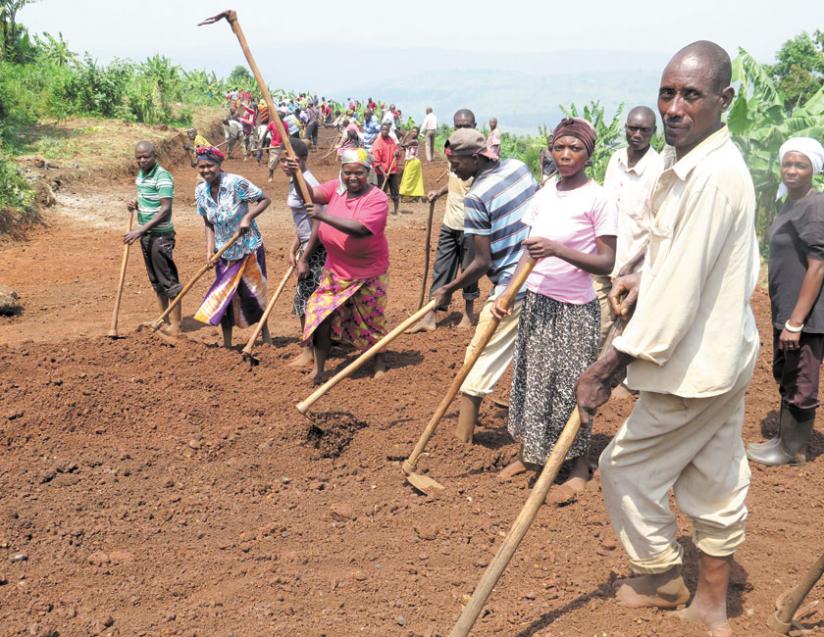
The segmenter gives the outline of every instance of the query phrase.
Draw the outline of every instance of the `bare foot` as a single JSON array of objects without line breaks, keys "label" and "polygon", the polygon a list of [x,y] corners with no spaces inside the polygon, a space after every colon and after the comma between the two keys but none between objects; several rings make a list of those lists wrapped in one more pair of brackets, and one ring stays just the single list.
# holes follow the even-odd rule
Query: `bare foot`
[{"label": "bare foot", "polygon": [[651,575],[644,575],[616,580],[616,599],[620,605],[631,608],[655,607],[665,609],[674,609],[681,605],[686,604],[689,599],[690,594],[680,573],[680,569],[676,567],[664,573]]},{"label": "bare foot", "polygon": [[387,370],[385,361],[384,356],[379,354],[375,358],[373,368],[373,378],[376,379],[383,377],[386,374]]},{"label": "bare foot", "polygon": [[311,347],[303,347],[300,354],[287,365],[290,367],[297,367],[299,368],[312,366],[314,362],[313,352]]},{"label": "bare foot", "polygon": [[576,501],[578,496],[585,488],[587,483],[590,479],[591,475],[586,459],[584,456],[575,459],[569,479],[562,484],[551,488],[547,497],[546,502],[551,505],[558,506],[564,506],[572,503]]},{"label": "bare foot", "polygon": [[508,465],[498,473],[497,477],[499,481],[508,481],[518,475],[527,471],[527,468],[521,460],[516,460]]},{"label": "bare foot", "polygon": [[464,313],[460,322],[458,323],[457,328],[462,329],[469,329],[475,327],[473,322],[472,317]]},{"label": "bare foot", "polygon": [[726,618],[716,620],[717,623],[712,623],[713,619],[705,616],[691,605],[690,607],[676,612],[676,615],[684,622],[700,624],[709,629],[708,637],[733,637],[733,632]]},{"label": "bare foot", "polygon": [[710,637],[731,637],[733,633],[727,620],[726,601],[732,558],[728,557],[723,558],[713,557],[702,553],[700,558],[698,578],[696,592],[688,608],[678,613],[679,618],[685,621],[698,623],[708,628]]},{"label": "bare foot", "polygon": [[158,330],[169,336],[177,338],[181,335],[181,329],[179,325],[170,324],[168,325],[164,325]]},{"label": "bare foot", "polygon": [[422,332],[431,332],[435,331],[437,327],[436,320],[436,316],[434,312],[429,312],[421,321],[407,330],[406,333],[412,334]]}]

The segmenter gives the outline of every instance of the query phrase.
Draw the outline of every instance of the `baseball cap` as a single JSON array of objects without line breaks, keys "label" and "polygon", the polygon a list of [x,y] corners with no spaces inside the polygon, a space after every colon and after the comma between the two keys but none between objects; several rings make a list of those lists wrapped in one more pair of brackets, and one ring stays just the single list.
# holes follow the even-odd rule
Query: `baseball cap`
[{"label": "baseball cap", "polygon": [[486,147],[486,143],[484,135],[476,129],[462,128],[454,131],[445,143],[445,151],[447,155],[460,156],[470,156],[478,154],[491,159],[496,159],[493,152]]}]

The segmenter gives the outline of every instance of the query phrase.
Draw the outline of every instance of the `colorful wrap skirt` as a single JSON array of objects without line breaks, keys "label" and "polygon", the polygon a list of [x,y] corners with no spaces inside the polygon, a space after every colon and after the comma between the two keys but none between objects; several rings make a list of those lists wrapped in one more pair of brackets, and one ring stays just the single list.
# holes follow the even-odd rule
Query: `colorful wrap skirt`
[{"label": "colorful wrap skirt", "polygon": [[318,286],[306,303],[305,326],[303,336],[304,342],[311,342],[313,332],[331,315],[331,339],[350,344],[359,350],[364,351],[380,340],[386,333],[385,309],[387,302],[388,273],[373,278],[348,280],[340,278],[327,269],[324,269]]},{"label": "colorful wrap skirt", "polygon": [[238,260],[228,261],[220,258],[215,266],[216,280],[207,292],[194,318],[203,323],[217,325],[223,322],[240,327],[247,327],[259,321],[267,304],[267,283],[264,246],[260,245],[255,251]]}]

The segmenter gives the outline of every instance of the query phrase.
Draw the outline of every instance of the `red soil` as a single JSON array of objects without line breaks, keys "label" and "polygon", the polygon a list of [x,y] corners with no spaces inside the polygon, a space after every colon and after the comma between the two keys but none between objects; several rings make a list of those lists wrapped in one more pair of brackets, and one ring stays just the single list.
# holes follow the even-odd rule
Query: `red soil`
[{"label": "red soil", "polygon": [[[19,317],[0,319],[0,536],[0,635],[249,636],[446,635],[528,495],[527,478],[500,485],[494,474],[518,452],[505,431],[506,412],[487,400],[476,446],[465,447],[451,436],[457,412],[449,411],[419,466],[448,487],[439,499],[420,496],[404,483],[401,465],[458,367],[471,333],[457,329],[457,310],[435,334],[402,336],[390,346],[388,375],[376,382],[363,372],[343,382],[303,417],[292,406],[311,392],[309,377],[285,364],[298,353],[296,319],[288,314],[291,284],[270,323],[276,345],[257,348],[263,364],[250,370],[237,352],[218,349],[219,330],[186,321],[188,339],[173,348],[134,327],[157,313],[138,252],[132,253],[121,319],[122,341],[106,339],[121,248],[119,238],[133,184],[123,181],[79,188],[72,199],[85,215],[99,216],[100,227],[57,212],[28,242],[3,246],[2,282],[18,290],[26,309]],[[607,519],[597,475],[577,504],[561,509],[543,508],[496,590],[473,635],[672,636],[704,634],[664,612],[624,610],[612,598],[611,581],[628,571],[625,556]],[[818,434],[811,463],[803,468],[753,469],[748,540],[738,554],[728,603],[737,635],[769,635],[765,622],[777,596],[792,585],[821,550],[824,468],[820,458],[824,443]],[[389,223],[391,266],[389,323],[394,325],[416,309],[427,206],[416,203]],[[229,162],[226,169],[244,174],[266,189],[275,202],[261,220],[272,281],[280,279],[292,234],[282,174],[270,185],[255,163]],[[767,296],[759,290],[754,301],[765,342],[747,401],[746,440],[755,440],[774,427],[777,390],[770,376]],[[176,174],[177,260],[185,279],[202,262],[201,223],[193,212],[194,171],[179,165]],[[613,400],[596,421],[594,443],[598,453],[630,411],[632,402]],[[822,631],[821,584],[808,597],[804,624]],[[688,523],[680,520],[691,586],[696,576]],[[446,167],[441,162],[425,168],[427,187],[432,188]],[[203,280],[183,306],[189,316],[208,282]],[[345,353],[329,361],[335,370],[353,357]],[[324,178],[334,177],[332,165],[315,169]],[[249,332],[234,335],[239,349]]]}]

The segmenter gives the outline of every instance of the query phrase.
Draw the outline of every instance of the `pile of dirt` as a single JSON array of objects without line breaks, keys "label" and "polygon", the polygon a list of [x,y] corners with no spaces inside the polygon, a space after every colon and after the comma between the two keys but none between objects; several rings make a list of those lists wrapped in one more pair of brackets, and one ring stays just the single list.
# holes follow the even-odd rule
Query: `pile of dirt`
[{"label": "pile of dirt", "polygon": [[[75,246],[78,223],[64,221],[23,249],[4,250],[4,263],[14,274],[13,286],[31,300],[31,311],[0,328],[0,409],[0,631],[3,635],[256,636],[262,635],[416,637],[446,635],[528,495],[529,477],[500,484],[495,472],[518,452],[505,430],[507,412],[486,400],[476,445],[466,447],[452,436],[458,402],[447,414],[418,466],[447,487],[437,499],[419,495],[405,482],[401,466],[459,366],[471,333],[456,327],[456,312],[433,334],[403,335],[388,348],[388,375],[376,381],[364,372],[339,384],[304,417],[293,406],[313,391],[309,376],[285,363],[298,354],[297,320],[283,303],[270,324],[276,345],[258,347],[261,365],[250,369],[238,353],[217,347],[219,331],[186,323],[187,337],[174,347],[130,328],[157,313],[141,267],[132,268],[124,300],[123,341],[104,338],[113,290],[100,291],[100,282],[112,279],[119,257],[118,232],[102,229],[89,234],[86,245]],[[702,634],[665,612],[622,610],[612,598],[611,582],[628,571],[625,555],[608,521],[596,476],[576,504],[560,509],[543,507],[472,635],[673,637]],[[824,439],[816,435],[811,462],[803,468],[753,469],[748,540],[738,554],[728,601],[737,635],[768,635],[765,622],[774,602],[820,551]],[[426,206],[417,203],[389,223],[391,272],[389,322],[394,325],[416,308]],[[767,297],[758,291],[755,306],[765,344],[748,397],[745,438],[753,441],[773,426],[777,394],[771,378]],[[184,217],[196,176],[177,170],[179,224],[177,258],[184,273],[202,260],[202,226],[196,216]],[[291,235],[283,180],[266,187],[277,203],[261,222],[273,273],[283,266]],[[613,400],[595,422],[595,453],[603,448],[632,408],[632,400]],[[802,623],[821,629],[823,584],[812,591]],[[694,554],[687,521],[679,517],[679,533],[688,555],[687,579],[694,585]],[[265,184],[265,173],[251,162],[227,164]],[[330,361],[330,371],[341,369],[355,354],[338,352]],[[55,271],[48,281],[22,270],[37,264]],[[443,163],[424,167],[428,187],[443,170]],[[71,275],[54,264],[71,262]],[[113,186],[125,197],[130,184]]]}]

